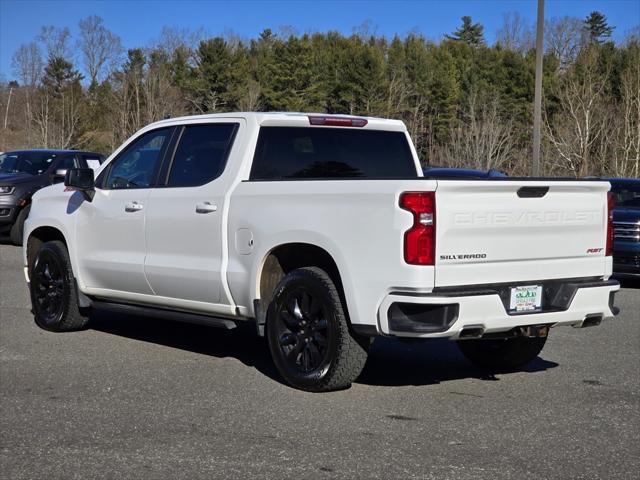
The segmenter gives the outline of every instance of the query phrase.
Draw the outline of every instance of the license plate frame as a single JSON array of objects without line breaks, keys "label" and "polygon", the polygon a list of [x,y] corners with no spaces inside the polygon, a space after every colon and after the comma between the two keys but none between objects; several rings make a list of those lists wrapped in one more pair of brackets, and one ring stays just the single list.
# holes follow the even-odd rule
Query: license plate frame
[{"label": "license plate frame", "polygon": [[542,310],[542,293],[543,285],[532,284],[534,285],[523,285],[510,287],[509,292],[509,309],[510,313],[534,313]]}]

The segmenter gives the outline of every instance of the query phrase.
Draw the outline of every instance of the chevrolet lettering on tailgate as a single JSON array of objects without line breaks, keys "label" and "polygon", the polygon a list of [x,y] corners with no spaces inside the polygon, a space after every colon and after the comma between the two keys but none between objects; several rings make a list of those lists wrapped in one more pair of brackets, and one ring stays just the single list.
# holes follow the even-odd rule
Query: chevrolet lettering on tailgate
[{"label": "chevrolet lettering on tailgate", "polygon": [[572,212],[554,211],[534,212],[536,211],[514,212],[466,212],[456,213],[454,219],[454,224],[463,226],[464,225],[534,225],[567,224],[578,225],[596,223],[599,215],[597,211],[578,211]]}]

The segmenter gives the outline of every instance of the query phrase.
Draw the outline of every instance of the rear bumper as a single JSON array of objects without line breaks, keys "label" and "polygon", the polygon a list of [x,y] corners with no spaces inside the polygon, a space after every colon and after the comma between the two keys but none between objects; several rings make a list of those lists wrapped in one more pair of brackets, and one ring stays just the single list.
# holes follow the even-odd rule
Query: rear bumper
[{"label": "rear bumper", "polygon": [[460,334],[463,330],[474,329],[485,334],[492,334],[511,331],[516,327],[540,325],[556,326],[565,325],[580,327],[599,323],[599,320],[614,317],[619,311],[613,304],[615,292],[619,290],[619,284],[614,280],[552,282],[550,292],[544,296],[547,301],[546,311],[522,314],[508,314],[504,299],[503,287],[470,288],[422,294],[406,292],[394,292],[385,297],[378,311],[377,326],[377,334],[391,336],[421,338],[460,338]]}]

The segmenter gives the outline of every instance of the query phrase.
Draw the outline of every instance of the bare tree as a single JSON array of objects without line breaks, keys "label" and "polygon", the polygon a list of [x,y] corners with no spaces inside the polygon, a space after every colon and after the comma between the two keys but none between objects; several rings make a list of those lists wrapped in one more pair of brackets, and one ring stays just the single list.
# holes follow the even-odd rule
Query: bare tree
[{"label": "bare tree", "polygon": [[111,131],[111,148],[113,149],[132,134],[136,130],[135,126],[131,124],[131,85],[128,72],[117,71],[113,73],[110,80],[113,87],[111,91],[110,106],[110,122],[112,126]]},{"label": "bare tree", "polygon": [[559,59],[561,68],[564,69],[575,60],[583,43],[584,35],[583,24],[582,20],[574,17],[565,16],[558,18],[551,18],[545,22],[545,36],[546,50],[552,53]]},{"label": "bare tree", "polygon": [[49,128],[52,122],[51,119],[50,96],[42,93],[43,92],[38,92],[34,104],[35,104],[34,108],[33,121],[37,129],[36,136],[37,140],[36,144],[43,148],[49,148],[50,137]]},{"label": "bare tree", "polygon": [[107,29],[102,18],[94,15],[83,19],[79,22],[80,34],[78,45],[82,53],[85,66],[91,82],[93,84],[98,82],[105,67],[109,70],[117,61],[123,50],[120,38]]},{"label": "bare tree", "polygon": [[615,176],[626,176],[640,178],[640,50],[635,51],[635,62],[622,74],[621,91],[622,100],[619,106],[613,112],[608,123],[609,128],[610,140],[607,144],[606,158],[609,162],[608,170]]},{"label": "bare tree", "polygon": [[41,53],[39,47],[34,41],[20,46],[13,56],[12,60],[12,64],[15,74],[24,86],[28,86],[35,87],[41,77],[44,65]]},{"label": "bare tree", "polygon": [[227,27],[223,30],[222,35],[226,42],[231,48],[234,52],[243,44],[250,44],[250,39],[242,36],[232,29]]},{"label": "bare tree", "polygon": [[[81,117],[81,108],[82,90],[79,84],[68,86],[65,90],[63,95],[58,99],[53,99],[53,103],[49,118],[51,123],[48,127],[49,135],[49,146],[62,149],[77,148],[81,146],[81,142],[76,137]],[[46,100],[51,102],[51,99]]]},{"label": "bare tree", "polygon": [[483,170],[503,168],[509,164],[513,157],[515,149],[515,136],[512,123],[502,118],[500,114],[500,102],[497,96],[479,92],[474,90],[469,95],[469,99],[459,124],[452,129],[450,142],[443,151],[443,159],[447,165],[455,167],[472,167]]},{"label": "bare tree", "polygon": [[187,53],[190,61],[193,57],[193,53],[197,48],[200,42],[207,38],[205,31],[201,28],[194,30],[190,30],[185,28],[181,29],[180,28],[164,26],[158,39],[152,43],[153,50],[162,50],[169,57],[175,56],[176,52]]},{"label": "bare tree", "polygon": [[284,25],[281,25],[278,27],[277,36],[282,39],[286,39],[292,37],[298,37],[299,33],[297,29],[292,25],[288,24]]},{"label": "bare tree", "polygon": [[[366,40],[377,35],[378,30],[378,26],[370,19],[365,19],[361,24],[357,26],[352,28],[352,33],[361,39]],[[285,28],[281,26],[280,29],[280,33]],[[280,36],[284,39],[285,37]]]},{"label": "bare tree", "polygon": [[11,148],[16,140],[24,131],[21,119],[13,113],[19,111],[20,106],[18,97],[20,89],[16,81],[6,82],[4,76],[0,74],[0,111],[3,116],[2,125],[0,129],[0,151],[5,151]]},{"label": "bare tree", "polygon": [[503,21],[502,25],[498,31],[496,37],[496,43],[500,44],[503,48],[517,51],[523,54],[534,48],[535,44],[535,35],[533,27],[528,21],[517,12],[508,12],[503,14]]},{"label": "bare tree", "polygon": [[67,60],[72,59],[73,56],[70,47],[70,42],[71,36],[70,31],[67,27],[61,28],[50,25],[41,27],[37,40],[44,44],[48,60],[55,58],[62,58]]},{"label": "bare tree", "polygon": [[146,124],[181,114],[186,113],[186,102],[178,88],[172,84],[171,72],[166,54],[163,50],[159,49],[146,52],[137,49],[129,51],[129,58],[122,70],[114,72],[111,77],[112,89],[111,115],[113,128],[113,146],[115,146]]},{"label": "bare tree", "polygon": [[48,62],[44,72],[42,84],[37,88],[35,98],[34,121],[36,128],[38,144],[46,148],[52,147],[65,149],[79,146],[80,141],[78,131],[81,115],[80,115],[84,97],[81,82],[82,77],[78,71],[74,69],[72,64],[60,57],[54,57]]},{"label": "bare tree", "polygon": [[636,26],[626,31],[622,44],[626,46],[630,46],[634,44],[640,44],[640,25],[636,25]]},{"label": "bare tree", "polygon": [[25,116],[26,136],[27,144],[31,143],[33,116],[33,104],[36,88],[43,74],[44,64],[40,50],[36,42],[29,42],[31,43],[21,45],[15,53],[12,60],[14,72],[17,77],[23,85],[24,101],[25,107],[24,112]]},{"label": "bare tree", "polygon": [[246,88],[244,91],[244,95],[240,97],[238,105],[240,110],[247,111],[259,111],[261,107],[261,103],[260,98],[262,91],[259,83],[255,80],[251,78],[247,81]]},{"label": "bare tree", "polygon": [[390,76],[387,86],[386,99],[386,106],[384,115],[389,118],[395,115],[406,115],[406,109],[407,99],[411,92],[410,93],[411,86],[407,80],[404,70],[399,70],[397,71],[393,71]]},{"label": "bare tree", "polygon": [[145,123],[150,123],[180,114],[185,112],[185,106],[180,91],[171,83],[171,73],[162,52],[155,52],[150,55],[151,60],[144,74],[142,89],[144,99],[143,103],[145,110]]},{"label": "bare tree", "polygon": [[134,68],[122,71],[114,72],[111,82],[113,86],[112,93],[111,109],[113,129],[112,147],[115,147],[132,134],[143,126],[142,119],[142,77],[143,73],[142,69]]},{"label": "bare tree", "polygon": [[566,72],[558,88],[553,92],[559,101],[559,110],[552,118],[545,112],[544,117],[545,133],[554,153],[548,161],[560,171],[580,177],[599,171],[596,164],[603,160],[593,155],[597,150],[598,142],[602,141],[609,121],[609,111],[604,94],[604,90],[610,72],[597,72],[598,54],[597,48],[588,48],[582,52],[577,62],[570,71]]}]

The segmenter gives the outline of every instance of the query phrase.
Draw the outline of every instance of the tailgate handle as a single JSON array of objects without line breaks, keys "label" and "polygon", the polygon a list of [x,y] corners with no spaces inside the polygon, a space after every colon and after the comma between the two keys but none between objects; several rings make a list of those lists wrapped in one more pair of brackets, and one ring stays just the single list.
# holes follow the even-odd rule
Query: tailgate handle
[{"label": "tailgate handle", "polygon": [[548,191],[550,187],[539,187],[525,186],[518,189],[517,193],[518,197],[523,198],[540,198],[544,196]]}]

